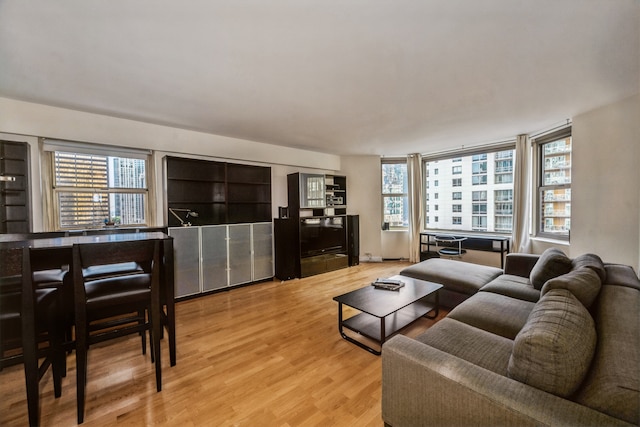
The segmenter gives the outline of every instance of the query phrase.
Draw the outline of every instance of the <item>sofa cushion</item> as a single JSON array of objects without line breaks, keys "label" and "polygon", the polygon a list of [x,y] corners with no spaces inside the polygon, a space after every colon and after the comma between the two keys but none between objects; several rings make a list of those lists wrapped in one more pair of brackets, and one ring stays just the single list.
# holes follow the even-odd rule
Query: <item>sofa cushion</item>
[{"label": "sofa cushion", "polygon": [[540,290],[534,289],[529,279],[524,277],[509,274],[505,274],[500,276],[481,288],[480,291],[487,292],[491,292],[534,303],[538,301],[540,297]]},{"label": "sofa cushion", "polygon": [[513,341],[495,334],[477,328],[447,317],[439,321],[425,332],[414,339],[416,340],[496,373],[506,376],[509,359],[512,351]]},{"label": "sofa cushion", "polygon": [[[598,344],[591,368],[583,384],[575,397],[575,401],[581,404],[636,425],[640,424],[640,321],[638,310],[640,303],[640,291],[631,287],[604,285],[594,306],[598,340]],[[627,266],[628,271],[632,272],[631,268]]]},{"label": "sofa cushion", "polygon": [[599,276],[594,270],[587,267],[582,267],[565,274],[549,280],[543,286],[541,292],[541,297],[553,289],[566,289],[570,291],[587,309],[590,308],[600,291],[601,283]]},{"label": "sofa cushion", "polygon": [[535,303],[521,300],[490,292],[479,292],[450,311],[448,317],[478,328],[504,337],[513,340],[525,324],[535,304]]},{"label": "sofa cushion", "polygon": [[640,281],[636,273],[633,268],[627,265],[615,264],[608,263],[604,265],[607,272],[607,279],[605,283],[609,285],[626,286],[640,291]]},{"label": "sofa cushion", "polygon": [[538,260],[532,269],[529,277],[534,288],[540,290],[546,281],[553,278],[569,272],[572,268],[572,261],[563,252],[556,248],[549,248],[543,252]]},{"label": "sofa cushion", "polygon": [[513,350],[508,367],[508,376],[514,379],[542,390],[563,397],[568,397],[577,390],[586,375],[595,351],[597,337],[593,319],[586,309],[571,292],[565,289],[552,289],[546,293],[534,307],[525,325],[515,338]]},{"label": "sofa cushion", "polygon": [[572,266],[573,270],[585,267],[593,270],[599,277],[601,282],[606,282],[607,275],[605,267],[603,262],[599,256],[595,254],[587,253],[577,257],[572,260]]},{"label": "sofa cushion", "polygon": [[400,274],[405,276],[442,284],[447,289],[453,291],[470,295],[474,294],[483,286],[495,278],[502,274],[502,270],[498,268],[459,261],[437,258],[431,258],[403,269]]}]

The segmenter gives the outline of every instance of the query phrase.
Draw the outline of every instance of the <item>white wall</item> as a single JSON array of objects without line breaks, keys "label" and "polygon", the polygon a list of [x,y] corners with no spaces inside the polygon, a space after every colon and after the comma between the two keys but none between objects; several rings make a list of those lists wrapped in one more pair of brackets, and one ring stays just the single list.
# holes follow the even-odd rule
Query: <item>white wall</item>
[{"label": "white wall", "polygon": [[636,272],[640,271],[640,194],[638,190],[640,183],[640,94],[574,117],[573,122],[572,172],[572,198],[571,255],[575,256],[585,252],[593,252],[601,256],[604,261],[623,263],[635,266]]},{"label": "white wall", "polygon": [[[340,169],[340,156],[290,148],[153,124],[8,99],[0,97],[0,131],[3,138],[28,142],[31,148],[32,186],[33,231],[42,231],[42,201],[39,187],[40,177],[40,163],[38,147],[38,137],[42,137],[154,150],[156,154],[156,188],[160,190],[155,212],[165,212],[163,194],[164,181],[162,170],[162,157],[167,154],[270,166],[272,170],[272,204],[274,216],[277,216],[277,206],[287,206],[286,174],[300,171],[333,172]],[[165,225],[167,220],[160,214],[153,225]]]},{"label": "white wall", "polygon": [[381,179],[380,160],[379,156],[344,156],[341,160],[341,168],[340,173],[347,177],[347,193],[348,213],[359,215],[360,225],[360,260],[365,261],[370,260],[367,254],[371,254],[371,260],[378,261],[382,259],[381,231],[382,217],[381,208],[382,204],[381,197]]}]

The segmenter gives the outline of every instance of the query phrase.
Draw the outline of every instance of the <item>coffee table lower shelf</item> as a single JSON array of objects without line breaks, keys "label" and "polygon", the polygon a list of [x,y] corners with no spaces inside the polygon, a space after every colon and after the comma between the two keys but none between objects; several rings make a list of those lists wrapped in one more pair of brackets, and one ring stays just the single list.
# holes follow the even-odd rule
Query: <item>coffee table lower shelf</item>
[{"label": "coffee table lower shelf", "polygon": [[[362,312],[347,319],[342,321],[340,325],[340,333],[343,338],[377,355],[381,355],[381,347],[386,339],[430,312],[435,310],[437,316],[437,310],[438,306],[431,301],[417,301],[409,305],[382,318]],[[365,344],[348,336],[342,331],[342,327],[349,329],[376,342],[380,345],[380,350],[373,349]]]}]

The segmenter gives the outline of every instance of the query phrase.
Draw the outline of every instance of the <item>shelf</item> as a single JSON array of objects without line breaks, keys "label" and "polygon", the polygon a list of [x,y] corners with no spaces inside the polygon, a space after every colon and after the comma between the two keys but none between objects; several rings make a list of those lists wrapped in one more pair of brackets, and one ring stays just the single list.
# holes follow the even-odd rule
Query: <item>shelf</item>
[{"label": "shelf", "polygon": [[[385,317],[385,339],[397,332],[436,308],[434,303],[420,300],[400,310]],[[342,325],[347,328],[378,342],[382,341],[381,333],[380,331],[381,319],[363,312],[343,321]],[[387,291],[391,293],[396,291]]]},{"label": "shelf", "polygon": [[167,177],[168,180],[176,181],[195,182],[220,183],[223,184],[226,182],[223,180],[212,180],[205,178],[203,179],[189,178],[171,177]]},{"label": "shelf", "polygon": [[[194,225],[216,225],[243,222],[249,223],[271,221],[271,169],[267,167],[174,157],[166,156],[167,207],[177,207],[191,209],[199,214],[199,217],[191,220]],[[176,225],[177,220],[168,213],[169,225]]]}]

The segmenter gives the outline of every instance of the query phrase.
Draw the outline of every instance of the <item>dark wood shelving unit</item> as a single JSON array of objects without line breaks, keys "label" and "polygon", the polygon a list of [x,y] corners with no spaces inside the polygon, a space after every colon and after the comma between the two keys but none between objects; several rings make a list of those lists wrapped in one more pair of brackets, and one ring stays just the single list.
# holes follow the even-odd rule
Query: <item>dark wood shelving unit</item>
[{"label": "dark wood shelving unit", "polygon": [[279,218],[274,221],[274,229],[276,260],[276,277],[284,280],[299,277],[305,277],[347,267],[358,264],[359,238],[357,215],[347,215],[347,206],[346,177],[330,175],[293,173],[287,176],[289,218]]},{"label": "dark wood shelving unit", "polygon": [[[272,217],[271,202],[271,168],[267,167],[166,156],[167,208],[190,209],[198,213],[198,217],[188,220],[195,225],[209,225],[262,222],[270,222]],[[169,227],[180,226],[179,221],[167,211]]]},{"label": "dark wood shelving unit", "polygon": [[29,145],[25,142],[0,141],[0,233],[30,233],[31,226],[30,217],[28,161],[29,157]]}]

